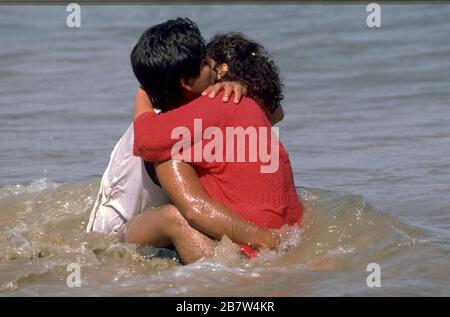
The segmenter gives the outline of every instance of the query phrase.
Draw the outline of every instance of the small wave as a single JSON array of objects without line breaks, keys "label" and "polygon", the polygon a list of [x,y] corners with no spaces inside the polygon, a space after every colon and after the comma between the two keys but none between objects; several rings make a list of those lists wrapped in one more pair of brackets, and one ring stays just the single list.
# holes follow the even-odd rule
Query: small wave
[{"label": "small wave", "polygon": [[38,192],[49,189],[53,189],[59,186],[58,184],[49,180],[45,178],[39,178],[34,180],[30,183],[25,185],[21,184],[11,185],[7,185],[0,188],[0,200],[12,196],[16,196],[24,194],[29,194]]},{"label": "small wave", "polygon": [[[134,246],[120,243],[117,236],[83,232],[99,186],[99,179],[76,184],[59,184],[43,179],[38,179],[27,185],[7,186],[0,189],[0,265],[1,269],[0,290],[18,293],[30,291],[29,287],[37,283],[45,284],[49,295],[54,291],[61,295],[61,286],[69,295],[74,292],[65,288],[66,266],[71,263],[81,264],[84,277],[85,292],[96,294],[101,284],[103,294],[118,295],[116,286],[120,284],[136,294],[165,295],[189,294],[193,295],[218,294],[243,294],[247,288],[252,286],[254,294],[267,295],[270,289],[277,289],[276,282],[266,279],[265,275],[272,275],[289,284],[289,279],[301,279],[298,274],[308,276],[311,272],[343,270],[374,261],[382,261],[409,247],[424,243],[421,232],[390,215],[376,210],[359,195],[345,195],[319,189],[299,188],[298,193],[305,207],[303,227],[291,227],[278,252],[263,250],[259,258],[248,260],[240,255],[239,248],[225,236],[216,248],[214,257],[186,266],[180,266],[169,260],[153,259],[149,261],[139,256]],[[254,283],[265,283],[265,288],[256,291],[254,286],[245,285],[242,280]],[[227,289],[217,289],[218,279],[227,285]],[[206,288],[199,288],[195,281],[202,283]]]}]

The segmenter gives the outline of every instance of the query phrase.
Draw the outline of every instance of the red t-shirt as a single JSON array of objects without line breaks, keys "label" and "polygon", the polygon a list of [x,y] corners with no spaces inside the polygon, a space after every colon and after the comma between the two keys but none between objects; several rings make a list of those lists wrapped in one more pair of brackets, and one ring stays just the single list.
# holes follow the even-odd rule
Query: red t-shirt
[{"label": "red t-shirt", "polygon": [[[279,141],[278,154],[272,151],[273,145],[277,145],[278,137],[271,133],[271,125],[261,107],[250,98],[243,98],[239,104],[224,103],[219,95],[215,98],[200,97],[183,106],[158,115],[152,112],[142,113],[134,122],[134,154],[148,161],[162,162],[174,158],[171,154],[173,146],[183,139],[189,145],[184,148],[185,161],[193,165],[206,192],[215,200],[223,204],[242,218],[262,227],[275,229],[287,224],[292,225],[300,222],[303,209],[296,192],[289,157],[283,145]],[[238,127],[256,135],[256,142],[249,137],[241,138],[240,145],[237,138],[228,131],[232,130],[236,132]],[[255,256],[255,250],[245,245],[240,248],[249,257]],[[222,140],[223,147],[213,145],[212,141]],[[273,166],[268,173],[262,173],[262,167]],[[194,123],[194,119],[201,119],[201,130],[198,121]],[[203,155],[209,153],[215,154],[215,162],[213,156]],[[176,132],[172,140],[172,132]]]}]

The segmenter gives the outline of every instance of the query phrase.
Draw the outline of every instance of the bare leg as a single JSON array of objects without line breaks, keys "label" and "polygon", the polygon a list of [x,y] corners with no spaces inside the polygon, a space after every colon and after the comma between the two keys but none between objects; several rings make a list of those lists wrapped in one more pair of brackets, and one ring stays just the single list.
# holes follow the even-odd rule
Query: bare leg
[{"label": "bare leg", "polygon": [[140,244],[149,244],[159,247],[166,247],[173,244],[183,263],[188,264],[196,261],[204,257],[212,256],[215,243],[212,239],[192,227],[174,205],[164,205],[147,211],[138,215],[129,221],[125,230],[125,241],[129,243]]}]

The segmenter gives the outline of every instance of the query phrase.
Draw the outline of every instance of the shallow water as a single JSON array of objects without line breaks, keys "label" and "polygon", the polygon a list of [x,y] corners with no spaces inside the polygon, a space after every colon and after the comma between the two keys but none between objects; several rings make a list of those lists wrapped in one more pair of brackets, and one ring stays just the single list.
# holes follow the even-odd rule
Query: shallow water
[{"label": "shallow water", "polygon": [[[215,258],[183,267],[169,260],[144,260],[136,254],[134,246],[118,243],[118,236],[83,232],[98,184],[98,181],[59,185],[38,180],[29,186],[2,190],[1,194],[9,197],[1,199],[2,219],[0,254],[2,269],[0,284],[1,290],[10,295],[169,295],[265,296],[280,295],[334,295],[370,293],[365,285],[366,267],[370,262],[380,263],[383,268],[383,287],[390,291],[390,285],[407,289],[410,282],[396,276],[399,262],[408,262],[411,255],[435,259],[435,263],[409,263],[406,272],[414,271],[414,279],[422,278],[417,273],[427,267],[429,272],[422,272],[426,281],[446,268],[447,262],[432,240],[428,240],[423,231],[408,225],[385,213],[378,212],[360,196],[350,195],[341,195],[317,189],[298,189],[306,208],[304,228],[299,232],[293,232],[286,244],[292,247],[287,253],[275,254],[266,250],[258,260],[244,260],[226,238],[219,244]],[[82,287],[73,289],[66,286],[67,266],[71,263],[81,263]],[[422,290],[413,290],[418,294],[428,289],[425,284]],[[436,286],[443,282],[436,281]]]},{"label": "shallow water", "polygon": [[[82,29],[74,30],[64,27],[66,14],[64,6],[1,6],[0,11],[0,246],[0,295],[141,295],[154,296],[187,295],[247,296],[376,295],[450,295],[450,162],[450,19],[450,5],[382,6],[382,29],[372,30],[365,26],[365,5],[318,6],[309,5],[281,6],[82,6]],[[268,252],[255,261],[242,260],[227,239],[221,242],[213,259],[183,267],[168,260],[145,261],[137,255],[133,246],[117,243],[117,237],[83,232],[112,147],[130,123],[135,81],[132,76],[128,60],[131,47],[146,27],[178,15],[190,16],[198,24],[207,39],[219,31],[239,30],[261,42],[273,53],[285,82],[285,119],[280,125],[280,135],[290,155],[300,195],[306,206],[305,226],[301,232],[293,232],[290,238],[295,245],[286,253],[276,255]],[[377,263],[381,266],[382,287],[374,289],[366,286],[368,263]],[[69,263],[81,263],[81,288],[67,288],[67,267]]]}]

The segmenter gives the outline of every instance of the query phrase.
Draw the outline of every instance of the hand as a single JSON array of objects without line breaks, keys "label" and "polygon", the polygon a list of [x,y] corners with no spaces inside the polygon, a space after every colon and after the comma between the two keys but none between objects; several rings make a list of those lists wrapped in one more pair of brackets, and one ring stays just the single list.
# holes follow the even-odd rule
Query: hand
[{"label": "hand", "polygon": [[224,96],[221,101],[227,102],[232,93],[234,93],[234,103],[238,104],[243,96],[247,96],[247,88],[242,84],[238,82],[232,82],[227,81],[223,82],[219,82],[215,84],[210,86],[202,92],[203,97],[207,95],[211,98],[213,98],[222,90],[224,90]]},{"label": "hand", "polygon": [[271,229],[267,230],[269,231],[271,235],[271,239],[267,240],[269,241],[267,246],[266,247],[266,248],[273,249],[277,249],[279,248],[282,241],[287,239],[289,235],[290,231],[290,227],[288,225],[284,225],[284,226],[278,229]]},{"label": "hand", "polygon": [[263,235],[259,238],[259,242],[257,246],[257,247],[271,249],[276,249],[279,245],[281,241],[282,235],[280,234],[280,230],[268,229],[263,229],[262,234]]},{"label": "hand", "polygon": [[275,231],[279,236],[281,240],[287,239],[287,238],[291,231],[290,232],[291,227],[289,225],[285,225],[278,229],[277,229],[272,230]]}]

